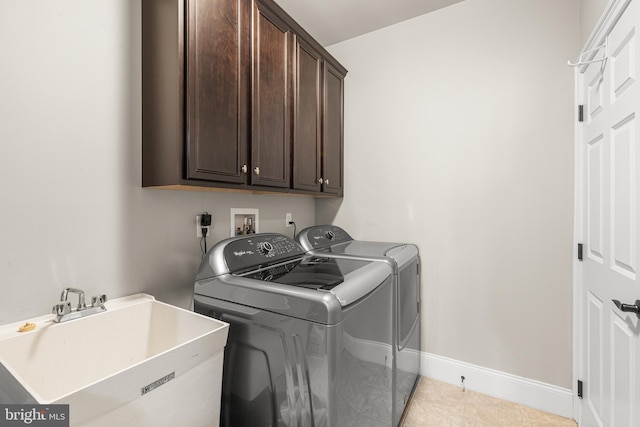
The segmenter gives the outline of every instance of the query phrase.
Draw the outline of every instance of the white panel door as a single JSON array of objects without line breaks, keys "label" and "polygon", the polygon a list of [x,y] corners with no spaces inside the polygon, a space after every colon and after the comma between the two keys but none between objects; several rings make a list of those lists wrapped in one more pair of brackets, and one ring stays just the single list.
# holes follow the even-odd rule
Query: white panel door
[{"label": "white panel door", "polygon": [[584,119],[581,132],[582,208],[582,239],[584,243],[583,262],[579,264],[579,342],[579,376],[584,385],[581,407],[581,426],[640,427],[640,319],[635,312],[621,310],[613,300],[618,300],[630,306],[621,306],[626,310],[640,310],[639,254],[638,209],[639,196],[638,169],[640,158],[638,123],[640,111],[640,91],[638,87],[639,54],[635,26],[640,22],[637,1],[631,1],[621,17],[608,33],[608,59],[603,63],[593,63],[577,75],[579,88],[584,104]]}]

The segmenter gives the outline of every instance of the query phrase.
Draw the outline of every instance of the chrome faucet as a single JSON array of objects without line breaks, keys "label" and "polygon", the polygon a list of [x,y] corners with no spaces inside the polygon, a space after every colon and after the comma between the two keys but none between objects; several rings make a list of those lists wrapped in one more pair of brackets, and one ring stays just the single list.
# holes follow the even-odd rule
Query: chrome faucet
[{"label": "chrome faucet", "polygon": [[61,296],[60,301],[64,302],[67,301],[69,292],[74,293],[78,295],[78,301],[77,310],[81,310],[86,309],[85,296],[85,294],[83,290],[75,288],[73,288],[67,287],[69,288],[64,288],[61,294]]},{"label": "chrome faucet", "polygon": [[[53,306],[52,313],[57,315],[54,321],[59,323],[79,318],[106,311],[104,304],[107,300],[106,295],[94,296],[91,301],[91,306],[87,308],[85,301],[85,294],[83,290],[69,287],[63,289],[60,299],[60,303]],[[74,311],[71,307],[71,303],[68,299],[68,293],[74,293],[78,295],[78,305]]]}]

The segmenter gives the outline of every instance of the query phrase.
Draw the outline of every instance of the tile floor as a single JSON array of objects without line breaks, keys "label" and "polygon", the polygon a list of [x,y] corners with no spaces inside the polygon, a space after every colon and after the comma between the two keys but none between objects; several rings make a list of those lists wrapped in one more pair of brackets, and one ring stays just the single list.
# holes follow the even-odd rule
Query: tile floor
[{"label": "tile floor", "polygon": [[577,423],[572,420],[492,397],[468,390],[464,391],[459,387],[424,377],[422,377],[413,396],[408,410],[402,423],[402,427],[529,427],[577,427]]}]

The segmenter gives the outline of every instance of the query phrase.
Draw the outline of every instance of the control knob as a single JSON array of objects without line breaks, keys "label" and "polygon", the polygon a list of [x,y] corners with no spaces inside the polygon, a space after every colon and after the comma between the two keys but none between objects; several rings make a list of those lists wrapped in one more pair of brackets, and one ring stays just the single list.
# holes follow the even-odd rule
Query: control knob
[{"label": "control knob", "polygon": [[334,240],[336,237],[335,233],[332,231],[327,231],[326,234],[327,239],[330,240]]},{"label": "control knob", "polygon": [[274,250],[273,245],[269,242],[263,242],[258,244],[258,250],[260,254],[265,255],[270,255],[268,254]]}]

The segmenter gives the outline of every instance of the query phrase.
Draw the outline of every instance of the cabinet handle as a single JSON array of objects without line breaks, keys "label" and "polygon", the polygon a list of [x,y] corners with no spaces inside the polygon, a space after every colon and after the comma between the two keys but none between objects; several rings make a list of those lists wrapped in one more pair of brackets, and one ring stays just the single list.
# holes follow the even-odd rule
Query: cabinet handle
[{"label": "cabinet handle", "polygon": [[324,180],[323,182],[323,178],[319,178],[318,182],[320,183],[318,184],[323,184]]},{"label": "cabinet handle", "polygon": [[258,166],[257,165],[254,169],[255,174],[258,175],[260,174],[260,170]]},{"label": "cabinet handle", "polygon": [[244,164],[241,169],[242,173],[246,174],[248,170],[248,168],[246,164]]},{"label": "cabinet handle", "polygon": [[329,183],[329,179],[325,179],[325,185],[327,185],[328,187]]}]

